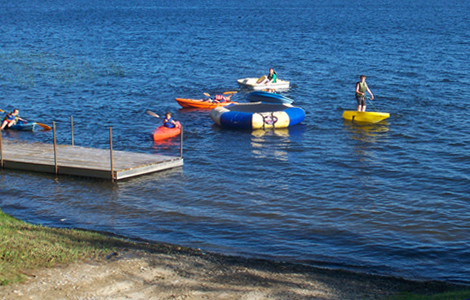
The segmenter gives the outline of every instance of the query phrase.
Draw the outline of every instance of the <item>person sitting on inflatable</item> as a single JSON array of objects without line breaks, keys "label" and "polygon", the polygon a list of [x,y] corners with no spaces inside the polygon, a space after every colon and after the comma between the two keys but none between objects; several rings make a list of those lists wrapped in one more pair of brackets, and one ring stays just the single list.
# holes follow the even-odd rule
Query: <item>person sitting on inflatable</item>
[{"label": "person sitting on inflatable", "polygon": [[178,127],[178,125],[173,119],[170,112],[168,112],[167,111],[166,116],[163,122],[163,126],[167,127],[168,128],[173,128]]},{"label": "person sitting on inflatable", "polygon": [[18,120],[25,122],[27,121],[19,117],[19,111],[18,109],[14,109],[13,111],[6,115],[8,116],[4,117],[3,122],[1,126],[0,130],[2,130],[6,127],[10,127],[17,124]]}]

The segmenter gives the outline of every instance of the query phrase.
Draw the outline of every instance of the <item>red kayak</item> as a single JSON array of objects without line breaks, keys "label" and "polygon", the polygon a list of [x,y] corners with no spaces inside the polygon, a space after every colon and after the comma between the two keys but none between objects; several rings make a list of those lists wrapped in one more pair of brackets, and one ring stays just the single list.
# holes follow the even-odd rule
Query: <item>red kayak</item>
[{"label": "red kayak", "polygon": [[171,138],[180,135],[181,131],[181,125],[179,121],[176,121],[178,127],[170,128],[163,126],[163,125],[155,129],[153,133],[153,137],[154,141],[159,141]]}]

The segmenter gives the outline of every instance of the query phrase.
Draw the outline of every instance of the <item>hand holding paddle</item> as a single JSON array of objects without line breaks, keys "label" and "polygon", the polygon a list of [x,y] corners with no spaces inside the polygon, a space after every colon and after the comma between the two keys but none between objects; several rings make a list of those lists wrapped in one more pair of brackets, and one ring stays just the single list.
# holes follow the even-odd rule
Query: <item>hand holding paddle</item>
[{"label": "hand holding paddle", "polygon": [[369,97],[365,97],[366,101],[367,99],[371,105],[372,105],[373,109],[377,110],[377,109],[374,105],[371,98]]},{"label": "hand holding paddle", "polygon": [[[231,101],[230,99],[233,94],[237,93],[237,91],[228,91],[221,93],[224,95],[231,95],[227,97],[223,97],[226,101],[230,102]],[[206,96],[209,97],[209,101],[211,99],[211,95],[208,93],[202,93]],[[219,102],[217,99],[216,102]]]}]

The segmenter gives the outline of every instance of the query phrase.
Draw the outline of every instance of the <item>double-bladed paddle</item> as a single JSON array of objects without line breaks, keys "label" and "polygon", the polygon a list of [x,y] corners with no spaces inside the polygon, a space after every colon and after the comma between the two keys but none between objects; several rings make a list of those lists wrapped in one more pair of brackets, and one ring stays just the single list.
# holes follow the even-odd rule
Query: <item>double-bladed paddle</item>
[{"label": "double-bladed paddle", "polygon": [[[236,91],[227,91],[222,93],[225,95],[230,94],[234,94],[238,92]],[[211,97],[211,95],[207,93],[203,93],[205,96],[210,97]]]}]

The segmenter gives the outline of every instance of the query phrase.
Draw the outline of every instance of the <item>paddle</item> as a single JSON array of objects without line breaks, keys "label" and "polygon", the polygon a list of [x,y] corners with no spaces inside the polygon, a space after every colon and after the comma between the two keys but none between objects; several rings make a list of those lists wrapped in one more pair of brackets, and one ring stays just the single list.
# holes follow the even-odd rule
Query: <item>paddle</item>
[{"label": "paddle", "polygon": [[158,115],[155,113],[148,110],[147,109],[146,113],[154,117],[159,118],[160,118],[159,115]]},{"label": "paddle", "polygon": [[45,124],[40,123],[36,122],[34,122],[45,130],[48,131],[52,129],[51,127]]},{"label": "paddle", "polygon": [[[35,123],[39,126],[43,128],[45,130],[50,130],[53,129],[49,126],[48,125],[36,122],[33,123]],[[0,112],[6,113],[4,110],[0,109]]]},{"label": "paddle", "polygon": [[[239,93],[236,91],[227,91],[222,93],[225,95],[230,94],[232,94]],[[205,96],[210,97],[211,97],[211,95],[207,93],[203,93]]]},{"label": "paddle", "polygon": [[[160,118],[160,116],[155,113],[151,111],[148,110],[145,112],[151,116],[158,118]],[[177,125],[176,125],[177,128],[181,126]]]},{"label": "paddle", "polygon": [[266,80],[267,76],[265,75],[261,76],[259,79],[258,78],[256,82],[257,84],[262,82],[262,81]]},{"label": "paddle", "polygon": [[376,107],[374,106],[372,101],[370,97],[365,97],[366,101],[367,99],[368,101],[372,106],[374,109],[374,110],[378,111]]}]

